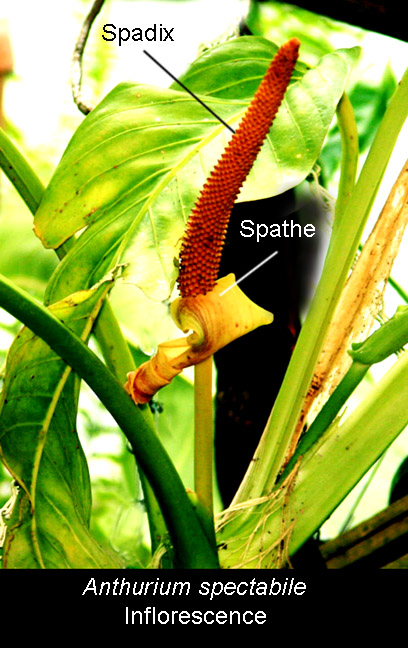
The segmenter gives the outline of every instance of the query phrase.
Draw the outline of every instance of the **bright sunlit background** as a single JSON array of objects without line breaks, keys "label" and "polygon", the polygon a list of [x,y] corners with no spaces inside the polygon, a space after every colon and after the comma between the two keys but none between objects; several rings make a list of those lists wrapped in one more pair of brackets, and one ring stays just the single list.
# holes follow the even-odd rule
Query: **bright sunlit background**
[{"label": "bright sunlit background", "polygon": [[[0,7],[0,18],[8,21],[14,59],[14,73],[7,79],[4,95],[4,110],[8,132],[28,159],[44,183],[47,184],[70,138],[83,118],[72,101],[70,83],[71,56],[82,22],[92,3],[79,0],[9,0]],[[94,105],[119,82],[128,80],[167,87],[172,81],[142,53],[145,48],[176,75],[181,74],[197,54],[201,44],[212,42],[225,32],[232,33],[248,6],[247,0],[181,0],[175,1],[109,0],[94,24],[86,51],[83,84],[86,101]],[[82,413],[80,425],[97,492],[112,496],[112,482],[118,484],[114,494],[120,501],[115,512],[109,511],[101,524],[115,547],[115,536],[127,525],[136,527],[141,508],[134,500],[131,489],[119,496],[122,475],[115,458],[124,452],[124,441],[117,435],[114,423],[85,389],[82,411],[92,411],[92,416]],[[361,45],[364,54],[349,86],[359,79],[374,87],[383,81],[386,70],[398,80],[406,67],[408,46],[393,39],[344,26],[317,17],[307,25],[309,41],[300,55],[306,63],[314,64],[321,54],[319,43],[332,49]],[[44,251],[32,233],[32,217],[6,178],[1,176],[0,271],[8,275],[9,260],[18,255],[21,260],[21,277],[17,276],[13,266],[13,279],[40,298],[55,262],[54,253]],[[408,453],[408,434],[407,430],[395,443],[379,466],[372,481],[353,516],[353,525],[387,506],[390,483],[395,470]],[[174,42],[137,43],[128,42],[119,47],[117,41],[107,42],[102,39],[102,27],[108,23],[131,28],[138,26],[148,27],[156,23],[173,29]],[[300,23],[298,14],[272,6],[263,14],[269,37],[280,44],[296,33]],[[408,125],[401,135],[370,219],[372,226],[405,160],[408,138]],[[324,536],[335,535],[342,527],[362,487],[360,483],[324,527]],[[0,364],[15,334],[13,320],[5,313],[0,314]],[[408,242],[406,238],[391,274],[407,291],[406,266]],[[384,312],[390,317],[402,300],[388,287]],[[9,479],[0,481],[0,506],[10,495]],[[335,196],[337,178],[335,174],[328,190]],[[375,380],[385,369],[381,365],[374,373]],[[103,428],[104,434],[93,434]],[[188,464],[188,452],[183,461]]]}]

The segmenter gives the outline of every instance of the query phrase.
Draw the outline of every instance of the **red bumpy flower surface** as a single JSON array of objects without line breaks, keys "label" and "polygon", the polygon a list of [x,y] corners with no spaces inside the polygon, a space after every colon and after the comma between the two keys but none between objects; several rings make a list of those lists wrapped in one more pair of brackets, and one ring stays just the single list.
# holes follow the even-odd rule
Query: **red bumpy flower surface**
[{"label": "red bumpy flower surface", "polygon": [[206,294],[214,288],[217,277],[230,215],[240,189],[251,169],[270,128],[282,101],[297,59],[300,42],[294,37],[280,48],[270,65],[249,107],[219,161],[212,172],[203,189],[189,218],[180,253],[180,268],[178,280],[179,291],[182,297],[193,297]]}]

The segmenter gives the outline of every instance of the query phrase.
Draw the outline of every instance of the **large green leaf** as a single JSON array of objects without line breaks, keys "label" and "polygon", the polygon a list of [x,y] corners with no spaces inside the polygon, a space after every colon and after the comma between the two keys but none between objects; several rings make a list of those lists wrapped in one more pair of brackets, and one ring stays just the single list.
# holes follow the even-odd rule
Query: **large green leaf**
[{"label": "large green leaf", "polygon": [[[6,378],[0,401],[0,451],[2,460],[18,485],[17,499],[6,519],[7,526],[3,554],[3,566],[10,568],[74,568],[117,567],[121,565],[120,559],[101,547],[90,535],[89,528],[91,497],[87,463],[76,432],[76,417],[79,382],[66,364],[39,338],[25,327],[13,343],[8,356]],[[111,285],[105,281],[97,288],[77,293],[51,306],[52,312],[84,339],[88,337],[93,322]]]},{"label": "large green leaf", "polygon": [[[91,282],[101,277],[108,267],[119,259],[128,263],[127,276],[155,298],[162,299],[169,295],[169,286],[175,277],[174,257],[190,211],[210,171],[222,152],[231,133],[188,94],[180,91],[127,83],[117,86],[84,121],[73,137],[45,194],[35,219],[35,229],[46,247],[58,247],[74,233],[87,227],[78,243],[64,261],[54,282],[70,282],[73,272],[81,272]],[[318,156],[351,68],[358,55],[358,48],[338,51],[323,57],[316,68],[303,73],[305,67],[299,66],[270,134],[240,195],[240,200],[258,199],[277,194],[301,182],[310,171]],[[244,37],[226,43],[206,52],[185,76],[194,91],[198,85],[201,98],[217,113],[234,127],[238,124],[277,47],[262,38]]]},{"label": "large green leaf", "polygon": [[[206,51],[193,62],[184,75],[179,78],[184,85],[197,94],[233,100],[242,99],[246,100],[254,95],[271,60],[278,50],[278,46],[262,38],[243,37],[236,41],[223,43]],[[290,85],[300,80],[308,69],[306,65],[298,61]],[[170,86],[174,89],[179,89],[180,85],[175,82]],[[231,47],[234,42],[233,58]],[[237,43],[241,46],[236,47]]]}]

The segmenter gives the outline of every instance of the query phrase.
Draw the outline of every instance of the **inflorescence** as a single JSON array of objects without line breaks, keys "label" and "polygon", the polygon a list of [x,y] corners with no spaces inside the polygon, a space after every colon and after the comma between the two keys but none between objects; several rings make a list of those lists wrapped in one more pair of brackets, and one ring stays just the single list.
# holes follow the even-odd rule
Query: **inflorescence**
[{"label": "inflorescence", "polygon": [[230,215],[234,204],[241,188],[252,167],[281,104],[297,60],[300,42],[294,37],[280,48],[271,63],[255,95],[237,129],[204,186],[189,218],[180,253],[178,285],[181,297],[193,297],[206,294],[214,288],[217,278]]}]

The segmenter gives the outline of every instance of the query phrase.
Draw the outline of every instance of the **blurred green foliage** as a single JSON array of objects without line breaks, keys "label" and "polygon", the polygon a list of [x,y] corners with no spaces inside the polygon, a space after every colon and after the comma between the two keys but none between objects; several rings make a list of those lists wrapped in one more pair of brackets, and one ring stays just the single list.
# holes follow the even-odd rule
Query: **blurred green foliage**
[{"label": "blurred green foliage", "polygon": [[[359,136],[360,153],[367,151],[374,137],[377,128],[383,116],[386,106],[396,87],[396,79],[389,61],[385,55],[380,64],[376,61],[377,74],[373,77],[367,74],[364,52],[367,34],[364,30],[316,14],[296,6],[279,2],[251,2],[247,23],[253,34],[264,36],[279,44],[294,36],[301,40],[301,52],[302,60],[312,66],[324,55],[339,47],[358,45],[362,46],[362,60],[349,85],[348,92],[355,114]],[[329,133],[318,163],[321,168],[320,183],[324,186],[328,186],[339,169],[340,161],[340,134],[336,121]],[[378,36],[379,41],[387,42],[387,37]]]}]

